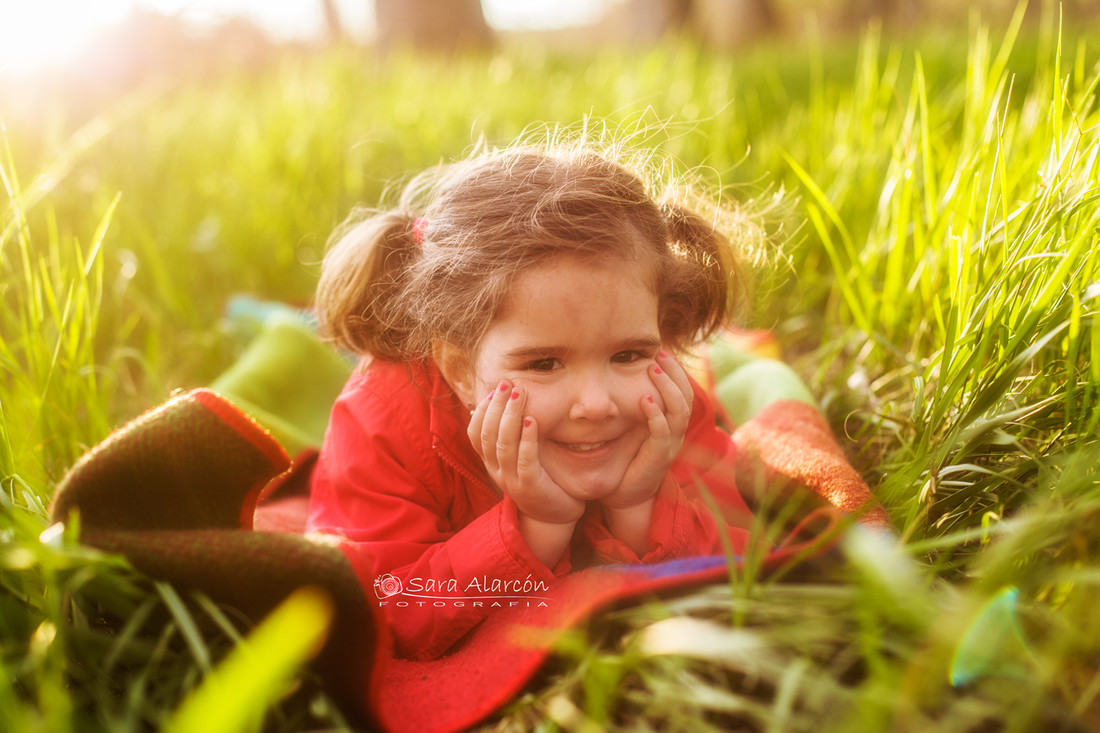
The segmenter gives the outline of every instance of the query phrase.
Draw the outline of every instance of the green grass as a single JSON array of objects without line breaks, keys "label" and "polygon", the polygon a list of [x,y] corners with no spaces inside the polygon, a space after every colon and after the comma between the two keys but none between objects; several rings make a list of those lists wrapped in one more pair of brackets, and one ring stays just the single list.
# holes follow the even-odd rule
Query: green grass
[{"label": "green grass", "polygon": [[[441,159],[458,157],[481,137],[502,143],[538,121],[574,124],[587,117],[628,133],[646,122],[648,139],[736,199],[752,199],[781,246],[762,268],[748,324],[774,329],[893,518],[903,541],[892,551],[853,537],[840,561],[816,575],[702,590],[664,607],[621,611],[564,646],[552,670],[496,724],[499,730],[729,728],[756,730],[1083,730],[1100,728],[1100,593],[1098,441],[1100,373],[1100,55],[1096,37],[1062,37],[1050,16],[1041,29],[973,25],[963,38],[900,42],[867,32],[856,47],[763,48],[733,59],[687,46],[571,57],[524,48],[451,64],[411,57],[381,60],[338,51],[314,57],[282,56],[271,66],[140,91],[89,116],[72,96],[37,116],[0,118],[0,337],[0,729],[25,731],[139,730],[164,726],[238,640],[241,633],[218,606],[140,577],[121,563],[45,531],[52,488],[77,457],[120,423],[180,388],[206,384],[233,360],[244,344],[221,314],[227,297],[236,292],[308,302],[327,235],[356,201],[374,202],[393,180]],[[298,730],[308,720],[339,728],[342,720],[322,693],[272,705],[270,687],[238,713],[246,730],[264,710],[270,730]],[[659,620],[684,613],[710,625],[685,627]],[[193,715],[200,691],[174,721]],[[691,641],[702,633],[719,657]]]}]

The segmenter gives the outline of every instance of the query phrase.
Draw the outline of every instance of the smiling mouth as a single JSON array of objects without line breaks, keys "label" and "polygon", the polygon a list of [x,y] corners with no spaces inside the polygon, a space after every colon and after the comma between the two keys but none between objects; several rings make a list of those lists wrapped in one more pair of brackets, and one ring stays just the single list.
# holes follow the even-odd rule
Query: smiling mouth
[{"label": "smiling mouth", "polygon": [[589,452],[600,448],[608,444],[611,441],[603,441],[605,442],[593,443],[563,443],[562,445],[570,450],[581,452]]},{"label": "smiling mouth", "polygon": [[598,442],[582,442],[570,443],[559,441],[553,441],[558,445],[563,448],[570,451],[582,453],[586,453],[596,451],[610,444],[614,440],[606,440]]}]

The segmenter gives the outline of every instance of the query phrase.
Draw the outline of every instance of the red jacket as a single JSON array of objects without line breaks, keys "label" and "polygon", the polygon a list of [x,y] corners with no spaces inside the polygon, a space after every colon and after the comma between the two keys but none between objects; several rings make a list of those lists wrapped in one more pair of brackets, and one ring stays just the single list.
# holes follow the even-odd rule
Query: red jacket
[{"label": "red jacket", "polygon": [[[440,656],[495,607],[539,603],[538,592],[575,567],[607,563],[650,563],[667,559],[723,553],[722,533],[730,538],[734,552],[740,554],[748,540],[749,512],[733,480],[734,447],[729,435],[716,427],[714,408],[697,383],[691,419],[680,456],[669,471],[675,482],[665,482],[655,504],[649,537],[651,550],[642,557],[608,532],[597,504],[591,503],[574,536],[573,546],[553,569],[536,559],[518,530],[516,505],[494,487],[466,435],[469,416],[433,363],[411,364],[376,361],[353,374],[336,403],[312,481],[308,530],[339,535],[351,542],[345,547],[366,589],[372,587],[391,625],[397,655],[425,660]],[[724,518],[721,528],[694,489],[699,480],[722,507]]]}]

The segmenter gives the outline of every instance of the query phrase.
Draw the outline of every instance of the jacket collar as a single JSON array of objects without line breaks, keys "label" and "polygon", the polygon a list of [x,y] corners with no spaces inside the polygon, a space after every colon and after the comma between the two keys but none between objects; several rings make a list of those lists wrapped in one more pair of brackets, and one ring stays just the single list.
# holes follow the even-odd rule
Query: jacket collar
[{"label": "jacket collar", "polygon": [[432,437],[432,447],[441,457],[480,488],[499,498],[501,494],[493,486],[480,459],[466,436],[469,420],[469,412],[444,378],[433,360],[410,364],[414,384],[428,396],[429,408],[429,430]]}]

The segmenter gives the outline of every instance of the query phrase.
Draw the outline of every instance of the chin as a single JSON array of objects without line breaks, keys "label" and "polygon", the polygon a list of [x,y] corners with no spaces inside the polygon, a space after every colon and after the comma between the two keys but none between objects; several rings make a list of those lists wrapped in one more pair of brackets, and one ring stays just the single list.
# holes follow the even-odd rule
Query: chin
[{"label": "chin", "polygon": [[621,477],[617,480],[607,479],[567,480],[558,483],[565,492],[577,499],[587,501],[598,501],[612,493],[621,484]]}]

